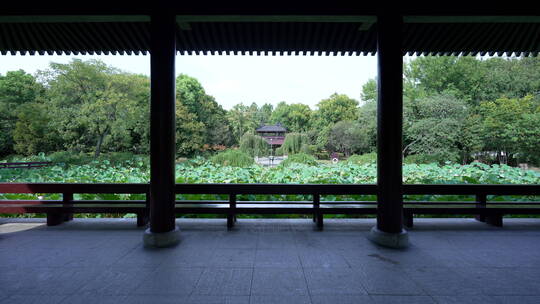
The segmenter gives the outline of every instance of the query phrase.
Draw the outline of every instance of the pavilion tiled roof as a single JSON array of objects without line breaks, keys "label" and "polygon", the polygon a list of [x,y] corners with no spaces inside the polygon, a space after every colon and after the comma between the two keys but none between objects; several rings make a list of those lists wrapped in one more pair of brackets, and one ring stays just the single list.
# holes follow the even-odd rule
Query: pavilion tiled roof
[{"label": "pavilion tiled roof", "polygon": [[279,124],[275,124],[277,125],[265,125],[257,129],[256,128],[256,132],[264,133],[265,132],[285,132],[287,131],[284,127]]},{"label": "pavilion tiled roof", "polygon": [[[376,51],[377,18],[373,15],[343,15],[339,16],[317,15],[252,15],[248,16],[232,15],[177,15],[177,27],[176,34],[178,54],[252,54],[259,55],[292,54],[315,55],[374,55]],[[19,10],[7,15],[0,14],[0,53],[47,54],[145,54],[149,52],[150,42],[150,17],[146,15],[121,15],[111,16],[89,15],[80,16],[34,15],[16,15]],[[405,15],[403,31],[403,54],[459,55],[500,54],[537,55],[540,50],[540,16],[413,16]]]}]

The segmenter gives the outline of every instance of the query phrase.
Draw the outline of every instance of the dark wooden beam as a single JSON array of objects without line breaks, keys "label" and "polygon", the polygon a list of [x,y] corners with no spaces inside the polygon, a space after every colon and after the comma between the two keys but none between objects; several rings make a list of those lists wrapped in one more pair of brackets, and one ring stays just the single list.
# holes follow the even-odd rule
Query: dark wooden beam
[{"label": "dark wooden beam", "polygon": [[151,16],[151,89],[150,160],[151,164],[150,197],[150,232],[155,233],[169,232],[175,229],[175,216],[174,212],[175,188],[175,95],[175,62],[176,42],[175,38],[176,26],[175,16],[171,14],[157,14]]},{"label": "dark wooden beam", "polygon": [[402,47],[402,31],[403,21],[401,16],[393,15],[378,16],[378,35],[377,39],[378,71],[377,144],[377,163],[378,173],[377,177],[378,191],[377,195],[378,201],[377,227],[380,231],[388,233],[401,233],[403,225],[402,146],[402,72],[403,68]]}]

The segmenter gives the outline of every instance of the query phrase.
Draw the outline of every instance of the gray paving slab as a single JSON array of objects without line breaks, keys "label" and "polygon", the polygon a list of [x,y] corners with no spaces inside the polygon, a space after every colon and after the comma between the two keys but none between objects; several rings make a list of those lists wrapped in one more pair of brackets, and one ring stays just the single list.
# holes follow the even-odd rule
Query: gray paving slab
[{"label": "gray paving slab", "polygon": [[77,294],[65,297],[62,301],[57,303],[64,304],[85,304],[89,303],[110,304],[121,304],[128,303],[128,296],[124,295],[118,296],[91,294]]},{"label": "gray paving slab", "polygon": [[45,297],[41,295],[13,295],[2,300],[1,298],[0,303],[21,304],[57,304],[63,302],[67,296],[49,296]]},{"label": "gray paving slab", "polygon": [[428,296],[405,296],[401,295],[395,296],[390,296],[384,295],[382,296],[372,296],[371,298],[373,304],[392,304],[396,303],[417,304],[435,304],[437,303],[432,297]]},{"label": "gray paving slab", "polygon": [[304,271],[308,286],[311,295],[367,295],[363,282],[364,277],[360,276],[355,269],[347,268],[306,268]]},{"label": "gray paving slab", "polygon": [[250,300],[250,296],[212,296],[192,295],[184,302],[179,302],[177,303],[188,304],[249,304]]},{"label": "gray paving slab", "polygon": [[251,292],[252,295],[284,295],[288,296],[293,295],[308,295],[308,291],[304,274],[302,269],[284,268],[255,268],[254,271]]},{"label": "gray paving slab", "polygon": [[468,219],[416,219],[414,228],[410,230],[411,246],[405,250],[390,250],[374,245],[364,237],[375,223],[373,219],[346,219],[326,220],[324,232],[316,230],[311,220],[239,220],[232,231],[226,230],[226,220],[178,219],[182,235],[181,243],[177,247],[155,250],[142,247],[142,228],[137,228],[134,219],[77,219],[59,226],[46,227],[44,219],[0,219],[0,303],[285,303],[540,303],[540,219],[506,219],[504,228],[493,227]]},{"label": "gray paving slab", "polygon": [[493,298],[495,299],[495,303],[500,304],[536,304],[540,303],[540,296],[494,296]]},{"label": "gray paving slab", "polygon": [[423,267],[421,268],[406,268],[405,270],[406,274],[424,290],[426,294],[433,295],[476,295],[481,294],[481,290],[477,283],[461,273],[459,273],[450,268],[444,267]]},{"label": "gray paving slab", "polygon": [[312,295],[312,304],[333,304],[337,303],[342,304],[372,304],[373,302],[372,297],[365,295]]},{"label": "gray paving slab", "polygon": [[213,254],[209,262],[210,265],[216,267],[242,267],[253,268],[255,261],[256,249],[252,248],[247,249],[218,249],[214,250]]},{"label": "gray paving slab", "polygon": [[[303,296],[299,295],[295,295],[291,296],[291,295],[286,296],[282,295],[268,295],[262,296],[258,295],[254,295],[250,297],[250,304],[277,304],[281,303],[294,304],[311,304],[312,302],[309,296],[305,295]],[[339,302],[333,302],[336,303],[341,303]]]},{"label": "gray paving slab", "polygon": [[514,268],[477,267],[457,268],[453,269],[465,277],[481,290],[483,294],[490,295],[540,295],[540,281],[531,280],[532,277],[538,277],[540,274],[540,268],[531,269],[523,268]]},{"label": "gray paving slab", "polygon": [[90,278],[81,288],[77,290],[77,294],[88,295],[108,295],[112,296],[129,295],[133,293],[148,277],[155,273],[155,268],[137,267],[127,267],[115,266],[113,267],[96,267],[84,269]]},{"label": "gray paving slab", "polygon": [[194,290],[193,294],[198,295],[210,295],[214,296],[218,295],[223,296],[249,296],[250,294],[253,274],[253,269],[249,268],[206,268],[203,272]]},{"label": "gray paving slab", "polygon": [[426,295],[425,291],[404,272],[402,267],[392,265],[388,266],[376,265],[368,266],[360,268],[355,268],[360,276],[363,284],[367,292],[371,295]]},{"label": "gray paving slab", "polygon": [[491,296],[483,295],[471,295],[467,296],[433,296],[434,300],[439,304],[469,304],[490,303],[496,303],[496,298]]},{"label": "gray paving slab", "polygon": [[282,248],[278,249],[274,248],[270,249],[263,249],[259,248],[256,252],[255,263],[255,267],[288,268],[300,268],[301,266],[300,258],[298,252],[295,248]]},{"label": "gray paving slab", "polygon": [[132,292],[132,294],[151,295],[192,295],[196,285],[199,280],[204,269],[202,268],[194,268],[175,267],[161,266],[143,280],[141,284]]}]

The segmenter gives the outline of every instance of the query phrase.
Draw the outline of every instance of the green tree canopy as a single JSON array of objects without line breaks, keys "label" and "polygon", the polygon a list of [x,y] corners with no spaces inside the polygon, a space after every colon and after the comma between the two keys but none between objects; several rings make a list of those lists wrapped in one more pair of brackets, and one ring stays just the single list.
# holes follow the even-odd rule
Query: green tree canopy
[{"label": "green tree canopy", "polygon": [[308,131],[311,127],[311,121],[313,113],[309,106],[304,104],[296,103],[292,104],[288,104],[284,102],[280,102],[272,113],[271,118],[272,123],[281,123],[288,131],[293,132],[304,132]]}]

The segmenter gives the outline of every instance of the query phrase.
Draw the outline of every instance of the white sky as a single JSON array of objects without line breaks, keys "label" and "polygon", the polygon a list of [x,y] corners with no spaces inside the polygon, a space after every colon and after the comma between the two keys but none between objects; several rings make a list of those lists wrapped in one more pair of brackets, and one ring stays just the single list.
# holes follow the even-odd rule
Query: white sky
[{"label": "white sky", "polygon": [[[260,105],[267,103],[276,104],[281,101],[307,104],[314,109],[318,102],[334,93],[345,94],[360,101],[361,86],[368,80],[376,77],[377,63],[376,56],[212,56],[207,56],[177,56],[176,71],[177,75],[181,73],[197,78],[202,84],[208,94],[214,96],[217,102],[227,109],[238,103],[250,104],[254,102]],[[8,71],[22,69],[29,73],[34,73],[38,70],[47,68],[49,62],[68,63],[72,58],[89,59],[100,59],[107,64],[128,72],[149,75],[150,56],[37,56],[20,56],[0,55],[0,74],[4,75]]]}]

